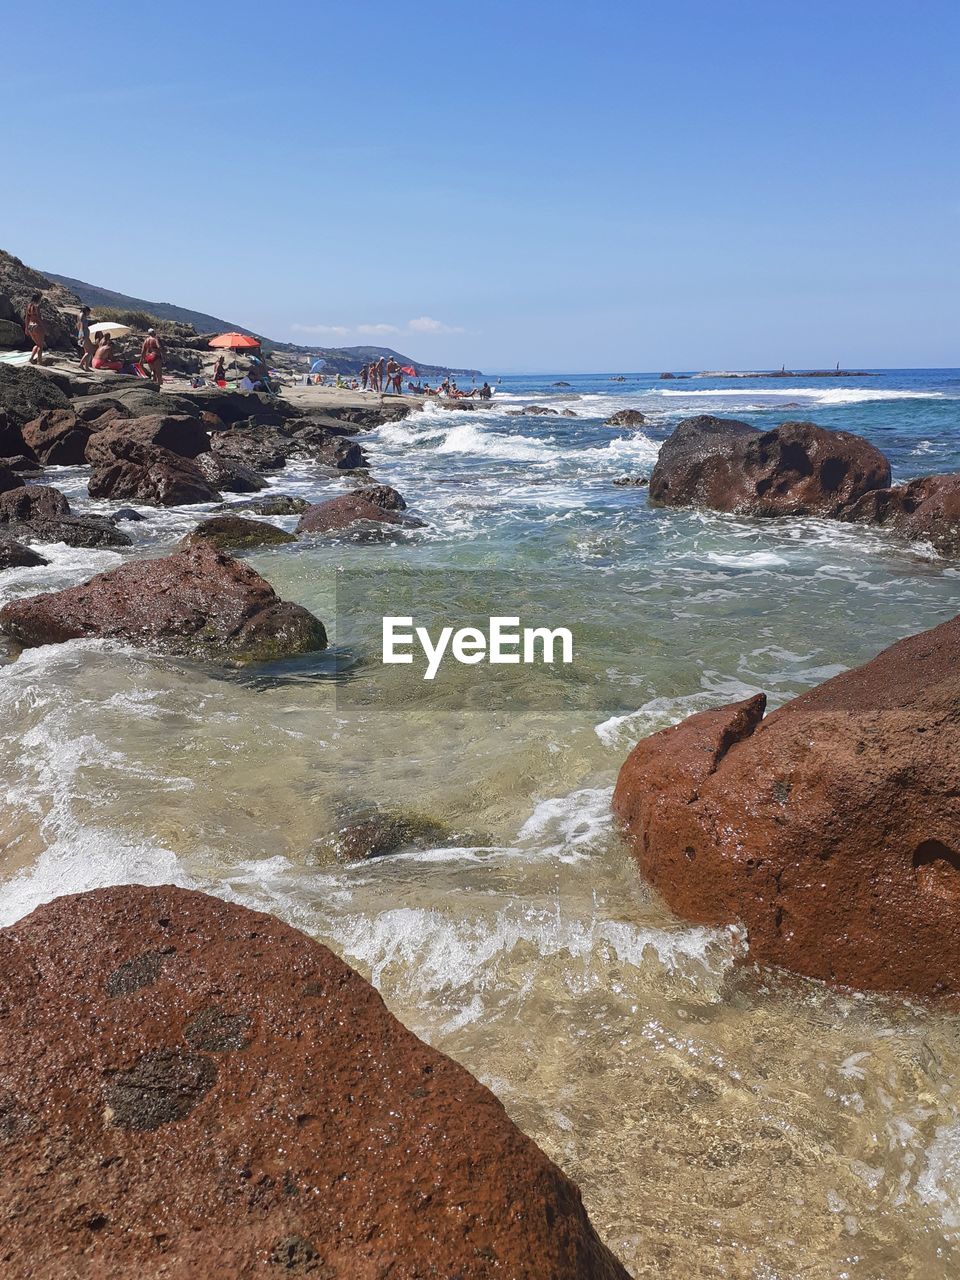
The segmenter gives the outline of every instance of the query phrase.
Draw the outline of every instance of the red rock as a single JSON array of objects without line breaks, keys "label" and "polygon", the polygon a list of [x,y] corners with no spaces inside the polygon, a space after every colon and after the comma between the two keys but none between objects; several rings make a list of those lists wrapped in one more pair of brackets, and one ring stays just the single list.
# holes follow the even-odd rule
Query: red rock
[{"label": "red rock", "polygon": [[741,922],[748,928],[750,957],[845,985],[931,997],[960,995],[960,934],[954,926],[960,901],[960,622],[959,618],[892,646],[869,663],[818,686],[763,719],[763,696],[697,715],[638,744],[621,769],[613,804],[644,874],[679,915],[706,924]]},{"label": "red rock", "polygon": [[209,450],[210,444],[206,429],[200,418],[169,414],[156,414],[134,419],[115,418],[89,437],[85,451],[85,460],[93,466],[105,466],[125,456],[124,449],[126,441],[134,441],[146,446],[159,447],[179,456],[193,459]]},{"label": "red rock", "polygon": [[23,438],[28,447],[44,465],[79,465],[83,463],[86,445],[90,435],[90,427],[78,419],[76,414],[70,409],[51,409],[44,412],[24,426],[22,430]]},{"label": "red rock", "polygon": [[66,590],[15,600],[0,609],[0,630],[29,647],[91,637],[120,640],[139,646],[179,654],[238,663],[264,661],[315,651],[327,646],[323,625],[303,607],[281,601],[267,582],[249,566],[207,545],[199,545],[167,557],[129,562]]},{"label": "red rock", "polygon": [[[392,498],[376,497],[380,489],[394,495],[396,493],[389,486],[380,486],[361,491],[350,492],[324,502],[310,506],[302,515],[297,526],[297,532],[324,532],[346,529],[359,522],[396,524],[408,523],[399,513]],[[390,501],[390,506],[383,505],[383,501]],[[373,501],[370,495],[375,495]]]},{"label": "red rock", "polygon": [[0,493],[0,521],[18,521],[29,522],[35,519],[47,519],[70,514],[70,505],[65,495],[55,488],[43,485],[22,485]]},{"label": "red rock", "polygon": [[185,889],[126,886],[57,899],[0,934],[0,1111],[5,1175],[0,1191],[3,1280],[57,1280],[80,1274],[103,1280],[243,1280],[289,1273],[338,1280],[388,1280],[431,1276],[461,1280],[628,1280],[627,1273],[599,1241],[586,1216],[578,1190],[510,1121],[498,1100],[463,1068],[417,1039],[388,1012],[376,991],[327,948],[269,916]]},{"label": "red rock", "polygon": [[156,506],[185,505],[217,501],[220,496],[203,474],[194,460],[182,457],[167,450],[123,436],[114,438],[110,449],[116,461],[95,468],[88,483],[88,491],[92,497],[119,500],[136,500]]},{"label": "red rock", "polygon": [[768,432],[760,432],[743,422],[703,416],[682,421],[662,447],[650,481],[650,502],[654,505],[707,507],[718,511],[757,516],[814,515],[838,517],[867,492],[890,485],[890,466],[883,454],[867,441],[849,432],[827,430],[809,422],[787,422]]},{"label": "red rock", "polygon": [[843,516],[844,520],[887,527],[907,539],[930,542],[942,555],[960,555],[960,473],[922,477],[903,485],[873,491],[865,495]]}]

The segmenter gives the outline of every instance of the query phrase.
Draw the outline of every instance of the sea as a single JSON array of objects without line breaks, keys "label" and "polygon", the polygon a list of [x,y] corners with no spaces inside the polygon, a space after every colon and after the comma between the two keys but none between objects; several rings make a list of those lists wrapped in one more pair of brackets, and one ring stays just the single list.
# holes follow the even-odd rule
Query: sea
[{"label": "sea", "polygon": [[[797,419],[864,434],[890,457],[895,480],[960,469],[960,370],[879,370],[845,378],[660,378],[658,374],[501,376],[490,409],[423,409],[361,437],[375,479],[398,488],[422,527],[303,540],[248,557],[284,598],[304,604],[326,622],[332,645],[322,655],[234,672],[91,640],[33,650],[1,662],[0,925],[59,895],[124,882],[193,886],[278,915],[329,946],[375,984],[401,1021],[493,1088],[515,1121],[578,1183],[598,1232],[636,1277],[865,1278],[941,1277],[960,1269],[960,1020],[899,998],[857,994],[753,964],[740,929],[694,927],[673,916],[643,881],[611,823],[610,801],[618,770],[636,741],[689,715],[764,690],[773,706],[959,611],[960,565],[882,531],[812,518],[765,520],[649,507],[644,485],[662,442],[682,418],[710,412],[766,428]],[[409,616],[432,632],[502,616],[571,630],[573,661],[511,667],[446,662],[429,683],[419,665],[384,665],[377,627],[384,614]],[[44,547],[48,568],[0,572],[0,601],[76,583],[133,555],[166,554],[208,509],[142,509],[131,552]],[[431,834],[384,858],[345,863],[334,838],[343,825],[380,810]],[[270,475],[270,490],[322,501],[352,484],[303,462]],[[79,511],[112,512],[117,504],[90,501],[80,469],[53,468],[49,476]],[[606,425],[624,407],[644,413],[640,428]],[[516,417],[529,404],[557,412]]]}]

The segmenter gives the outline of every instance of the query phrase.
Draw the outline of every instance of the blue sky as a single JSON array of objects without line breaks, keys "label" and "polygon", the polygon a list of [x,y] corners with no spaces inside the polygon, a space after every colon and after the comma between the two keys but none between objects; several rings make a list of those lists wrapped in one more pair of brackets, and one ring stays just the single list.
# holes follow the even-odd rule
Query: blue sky
[{"label": "blue sky", "polygon": [[678,0],[671,3],[461,2],[205,4],[174,1],[129,10],[53,2],[4,8],[3,146],[0,245],[32,264],[143,297],[197,307],[279,338],[330,345],[380,341],[424,359],[502,370],[611,371],[800,365],[957,366],[960,190],[957,162],[960,7],[952,3]]}]

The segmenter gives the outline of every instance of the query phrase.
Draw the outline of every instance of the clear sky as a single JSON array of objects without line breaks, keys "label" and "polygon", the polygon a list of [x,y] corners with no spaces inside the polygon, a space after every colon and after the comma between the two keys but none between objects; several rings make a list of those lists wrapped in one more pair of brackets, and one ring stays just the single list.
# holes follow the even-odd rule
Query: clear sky
[{"label": "clear sky", "polygon": [[596,371],[816,365],[957,366],[958,355],[960,10],[955,0],[661,0],[447,1],[207,4],[200,0],[100,6],[49,0],[39,6],[3,4],[0,245],[32,264],[139,296],[196,307],[281,339],[336,346],[379,341],[422,359],[494,370]]}]

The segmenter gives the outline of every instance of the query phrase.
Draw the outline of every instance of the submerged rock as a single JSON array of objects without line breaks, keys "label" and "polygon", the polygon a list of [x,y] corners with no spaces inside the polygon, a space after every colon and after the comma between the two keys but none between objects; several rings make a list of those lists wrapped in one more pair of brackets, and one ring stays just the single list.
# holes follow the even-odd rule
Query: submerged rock
[{"label": "submerged rock", "polygon": [[217,501],[221,495],[211,485],[194,461],[153,445],[145,444],[125,436],[116,436],[110,444],[114,460],[97,466],[89,479],[88,491],[92,497],[119,500],[134,500],[157,506],[189,505]]},{"label": "submerged rock", "polygon": [[181,547],[186,548],[201,542],[205,542],[219,549],[248,549],[261,546],[277,545],[296,541],[295,536],[270,523],[248,519],[233,515],[224,514],[212,517],[202,522],[182,540]]},{"label": "submerged rock", "polygon": [[334,859],[341,861],[362,861],[390,855],[406,849],[423,849],[434,847],[450,840],[453,834],[447,825],[418,812],[399,810],[382,810],[373,807],[352,814],[329,836],[314,845],[313,859],[321,863]]},{"label": "submerged rock", "polygon": [[844,520],[885,527],[910,540],[929,542],[944,556],[960,556],[960,473],[923,477],[895,487],[875,490],[865,495],[842,516]]},{"label": "submerged rock", "polygon": [[422,1042],[391,1016],[375,989],[324,946],[270,916],[177,887],[123,886],[57,899],[0,933],[0,1065],[5,1178],[0,1192],[0,1215],[17,1226],[4,1238],[4,1280],[51,1280],[65,1275],[64,1259],[91,1260],[97,1280],[249,1278],[288,1273],[351,1280],[390,1276],[572,1280],[628,1280],[628,1274],[593,1232],[576,1186],[512,1123],[497,1098],[459,1065]]},{"label": "submerged rock", "polygon": [[[312,505],[302,514],[296,532],[322,532],[342,530],[359,523],[382,523],[418,527],[422,523],[398,514],[406,505],[397,491],[388,486],[376,486],[348,493],[319,504]],[[398,499],[403,507],[397,505]]]},{"label": "submerged rock", "polygon": [[639,743],[620,770],[613,804],[644,874],[679,915],[707,925],[741,921],[748,929],[751,958],[845,985],[931,997],[960,995],[960,935],[955,926],[960,900],[960,622],[959,618],[892,646],[870,662],[814,688],[764,718],[764,695],[694,716]]},{"label": "submerged rock", "polygon": [[327,645],[323,624],[301,606],[281,601],[267,582],[248,565],[202,543],[164,558],[132,561],[69,589],[13,601],[0,610],[0,630],[29,647],[91,637],[124,641],[137,646],[181,655],[240,663],[265,661],[321,650]]},{"label": "submerged rock", "polygon": [[865,493],[889,485],[891,469],[884,455],[866,440],[849,432],[827,430],[809,422],[788,422],[762,433],[746,423],[706,415],[682,421],[662,447],[650,481],[650,500],[654,505],[707,507],[719,511],[758,516],[811,515],[838,517]]}]

